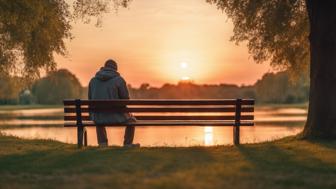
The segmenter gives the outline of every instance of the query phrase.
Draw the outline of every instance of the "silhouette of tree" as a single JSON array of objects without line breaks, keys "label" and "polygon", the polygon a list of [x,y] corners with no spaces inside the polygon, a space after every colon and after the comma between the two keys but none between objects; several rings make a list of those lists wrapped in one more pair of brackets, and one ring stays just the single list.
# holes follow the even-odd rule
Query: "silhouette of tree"
[{"label": "silhouette of tree", "polygon": [[287,68],[292,71],[293,75],[299,75],[306,70],[310,70],[310,91],[308,117],[305,128],[303,133],[304,137],[336,138],[336,102],[335,98],[336,94],[335,76],[336,72],[336,0],[269,0],[265,1],[253,0],[207,0],[207,2],[214,4],[231,18],[234,24],[234,33],[232,40],[238,43],[243,41],[247,41],[249,50],[255,60],[258,62],[270,61],[272,66],[280,68]]},{"label": "silhouette of tree", "polygon": [[61,70],[51,72],[45,77],[35,82],[32,87],[32,94],[36,97],[37,103],[42,104],[62,104],[63,99],[78,98],[82,97],[82,87],[79,81],[75,75],[65,69],[59,69]]}]

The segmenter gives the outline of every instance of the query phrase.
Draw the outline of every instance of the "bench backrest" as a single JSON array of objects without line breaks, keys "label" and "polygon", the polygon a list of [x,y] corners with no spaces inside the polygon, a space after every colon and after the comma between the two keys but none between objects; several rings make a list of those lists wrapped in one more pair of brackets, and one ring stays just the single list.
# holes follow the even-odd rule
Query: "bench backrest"
[{"label": "bench backrest", "polygon": [[88,126],[95,125],[89,123],[90,119],[88,113],[91,112],[127,112],[134,113],[137,119],[137,120],[156,121],[215,121],[225,121],[231,124],[227,124],[232,126],[232,123],[238,122],[242,125],[253,125],[254,115],[253,117],[254,107],[254,99],[244,99],[204,100],[168,100],[164,99],[150,100],[92,100],[69,99],[71,100],[64,100],[64,112],[65,114],[64,119],[67,126],[75,126],[79,120],[85,125]]}]

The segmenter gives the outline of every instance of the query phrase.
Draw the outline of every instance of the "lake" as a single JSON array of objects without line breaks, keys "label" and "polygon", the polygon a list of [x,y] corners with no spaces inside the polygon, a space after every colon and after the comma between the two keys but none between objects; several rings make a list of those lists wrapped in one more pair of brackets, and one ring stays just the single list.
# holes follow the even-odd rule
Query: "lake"
[{"label": "lake", "polygon": [[[63,109],[59,108],[41,107],[42,108],[24,109],[10,109],[6,110],[0,108],[0,132],[5,135],[10,135],[30,139],[50,139],[68,143],[76,143],[76,128],[63,128]],[[139,143],[143,146],[206,146],[215,145],[232,144],[233,138],[233,127],[213,127],[211,125],[204,127],[137,127],[136,130],[134,142]],[[307,111],[305,106],[296,106],[292,105],[288,106],[283,105],[279,106],[256,106],[255,117],[256,125],[253,127],[241,127],[241,143],[252,143],[275,140],[287,136],[294,135],[302,131],[306,117]],[[122,145],[123,140],[124,128],[120,127],[107,129],[109,145]],[[88,129],[88,145],[97,146],[96,132],[93,126]]]}]

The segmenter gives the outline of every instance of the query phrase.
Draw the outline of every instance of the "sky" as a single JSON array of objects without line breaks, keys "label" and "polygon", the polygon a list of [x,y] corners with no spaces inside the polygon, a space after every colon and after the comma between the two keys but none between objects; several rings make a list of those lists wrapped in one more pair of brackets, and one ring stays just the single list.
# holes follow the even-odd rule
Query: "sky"
[{"label": "sky", "polygon": [[268,64],[256,64],[251,57],[245,44],[237,45],[229,39],[233,34],[233,25],[224,13],[204,0],[133,0],[128,8],[124,8],[104,15],[101,27],[96,27],[94,20],[90,25],[78,22],[73,25],[73,31],[74,39],[67,41],[68,56],[55,56],[59,68],[67,68],[78,77],[83,86],[87,86],[89,81],[104,63],[107,59],[112,58],[118,63],[119,71],[128,83],[136,87],[143,83],[148,83],[153,86],[160,86],[166,83],[176,83],[182,80],[191,80],[198,84],[210,84],[231,83],[241,85],[253,84],[265,73],[271,70]]}]

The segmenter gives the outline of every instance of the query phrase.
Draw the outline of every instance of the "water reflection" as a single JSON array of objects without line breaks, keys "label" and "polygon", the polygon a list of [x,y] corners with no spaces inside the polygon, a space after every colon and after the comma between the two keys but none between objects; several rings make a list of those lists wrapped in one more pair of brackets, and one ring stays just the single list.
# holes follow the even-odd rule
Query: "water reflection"
[{"label": "water reflection", "polygon": [[[232,144],[232,127],[172,127],[137,127],[135,135],[135,142],[141,143],[142,146],[193,146],[206,145],[204,146],[215,145]],[[44,127],[31,127],[29,128],[24,128],[4,129],[0,131],[7,135],[12,135],[24,138],[33,139],[51,139],[74,144],[76,143],[76,128]],[[268,141],[299,133],[303,127],[282,127],[275,125],[276,126],[268,125],[270,126],[242,127],[241,130],[241,143],[251,143]],[[109,144],[114,145],[122,145],[123,136],[124,132],[124,128],[119,127],[117,128],[109,128],[107,129]],[[97,143],[95,128],[88,128],[88,144],[96,147]]]},{"label": "water reflection", "polygon": [[204,127],[204,145],[207,146],[213,145],[213,128],[211,127]]},{"label": "water reflection", "polygon": [[23,120],[15,119],[11,119],[9,120],[0,120],[0,127],[1,125],[10,126],[23,126],[27,125],[36,126],[42,125],[40,126],[47,125],[58,125],[63,126],[64,122],[63,120],[39,120],[29,119]]},{"label": "water reflection", "polygon": [[57,113],[63,113],[63,109],[61,108],[44,108],[42,109],[29,109],[11,110],[0,110],[0,114],[6,114],[23,115],[27,115],[25,116],[34,115],[38,116],[45,115],[49,115]]},{"label": "water reflection", "polygon": [[[63,142],[76,144],[77,136],[76,128],[63,128],[62,108],[59,108],[47,109],[22,110],[8,111],[0,111],[0,132],[9,135],[17,136],[22,138],[37,139],[51,139]],[[233,144],[233,127],[216,127],[208,126],[206,127],[137,127],[134,142],[141,143],[142,146],[196,146],[203,145],[207,146],[214,145]],[[256,127],[241,127],[241,143],[251,143],[268,141],[299,133],[303,128],[304,122],[306,118],[306,110],[302,108],[257,108],[255,113]],[[107,131],[110,145],[122,145],[124,130],[121,126],[116,128],[108,128]],[[97,143],[95,128],[92,127],[88,129],[88,144],[95,146]]]}]

